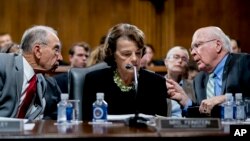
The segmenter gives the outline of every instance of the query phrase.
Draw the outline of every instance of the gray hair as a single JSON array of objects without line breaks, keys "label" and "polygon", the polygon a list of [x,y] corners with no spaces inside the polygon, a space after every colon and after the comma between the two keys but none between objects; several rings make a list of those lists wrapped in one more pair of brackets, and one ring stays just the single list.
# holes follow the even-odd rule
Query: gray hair
[{"label": "gray hair", "polygon": [[24,52],[29,52],[31,51],[34,44],[42,44],[46,45],[48,42],[48,37],[47,39],[48,33],[55,33],[53,34],[57,35],[57,31],[50,27],[41,25],[37,25],[39,26],[34,26],[26,30],[23,35],[21,40],[20,47],[23,51]]},{"label": "gray hair", "polygon": [[186,48],[185,48],[181,46],[177,46],[173,47],[167,52],[165,60],[166,59],[170,58],[170,57],[172,54],[173,50],[178,49],[180,49],[186,52],[188,56],[187,60],[188,58],[189,60],[189,54]]}]

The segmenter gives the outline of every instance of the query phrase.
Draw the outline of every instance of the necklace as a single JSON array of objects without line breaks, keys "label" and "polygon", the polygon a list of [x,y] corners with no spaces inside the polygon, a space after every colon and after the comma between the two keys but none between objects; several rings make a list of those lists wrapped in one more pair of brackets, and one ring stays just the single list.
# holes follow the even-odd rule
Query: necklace
[{"label": "necklace", "polygon": [[115,70],[114,73],[114,78],[113,76],[114,81],[120,89],[122,92],[126,92],[130,91],[133,87],[132,86],[128,86],[124,85],[122,80],[119,76],[117,70]]}]

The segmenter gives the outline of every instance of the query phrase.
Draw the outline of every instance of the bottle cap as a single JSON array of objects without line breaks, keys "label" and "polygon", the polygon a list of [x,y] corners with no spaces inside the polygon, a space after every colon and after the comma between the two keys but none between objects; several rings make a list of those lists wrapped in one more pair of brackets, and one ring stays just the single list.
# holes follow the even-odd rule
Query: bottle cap
[{"label": "bottle cap", "polygon": [[242,93],[236,93],[235,96],[236,99],[242,99]]},{"label": "bottle cap", "polygon": [[69,96],[70,95],[66,93],[62,93],[61,95],[61,99],[64,100],[68,100]]},{"label": "bottle cap", "polygon": [[104,93],[99,92],[97,93],[96,94],[96,98],[99,99],[104,99]]},{"label": "bottle cap", "polygon": [[226,93],[225,95],[227,100],[231,100],[232,98],[232,93]]}]

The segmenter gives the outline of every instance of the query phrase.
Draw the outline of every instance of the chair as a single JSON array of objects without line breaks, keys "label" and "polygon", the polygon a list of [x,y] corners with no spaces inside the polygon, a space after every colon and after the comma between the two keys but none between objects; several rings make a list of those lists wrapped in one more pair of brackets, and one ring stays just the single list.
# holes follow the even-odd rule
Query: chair
[{"label": "chair", "polygon": [[82,97],[85,78],[86,74],[92,71],[101,69],[110,67],[104,62],[102,62],[86,68],[73,68],[69,69],[68,74],[69,78],[68,76],[69,82],[68,80],[69,99],[78,99],[80,100],[79,107],[79,120],[82,120]]}]

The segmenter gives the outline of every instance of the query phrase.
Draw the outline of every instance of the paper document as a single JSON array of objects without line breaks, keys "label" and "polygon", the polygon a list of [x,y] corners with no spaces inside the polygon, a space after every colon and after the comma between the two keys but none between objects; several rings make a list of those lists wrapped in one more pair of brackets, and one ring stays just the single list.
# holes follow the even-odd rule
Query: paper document
[{"label": "paper document", "polygon": [[[108,121],[118,121],[125,120],[131,117],[135,116],[135,114],[125,114],[121,115],[108,115]],[[152,115],[140,114],[139,114],[139,116],[145,118],[150,119],[156,117]]]}]

